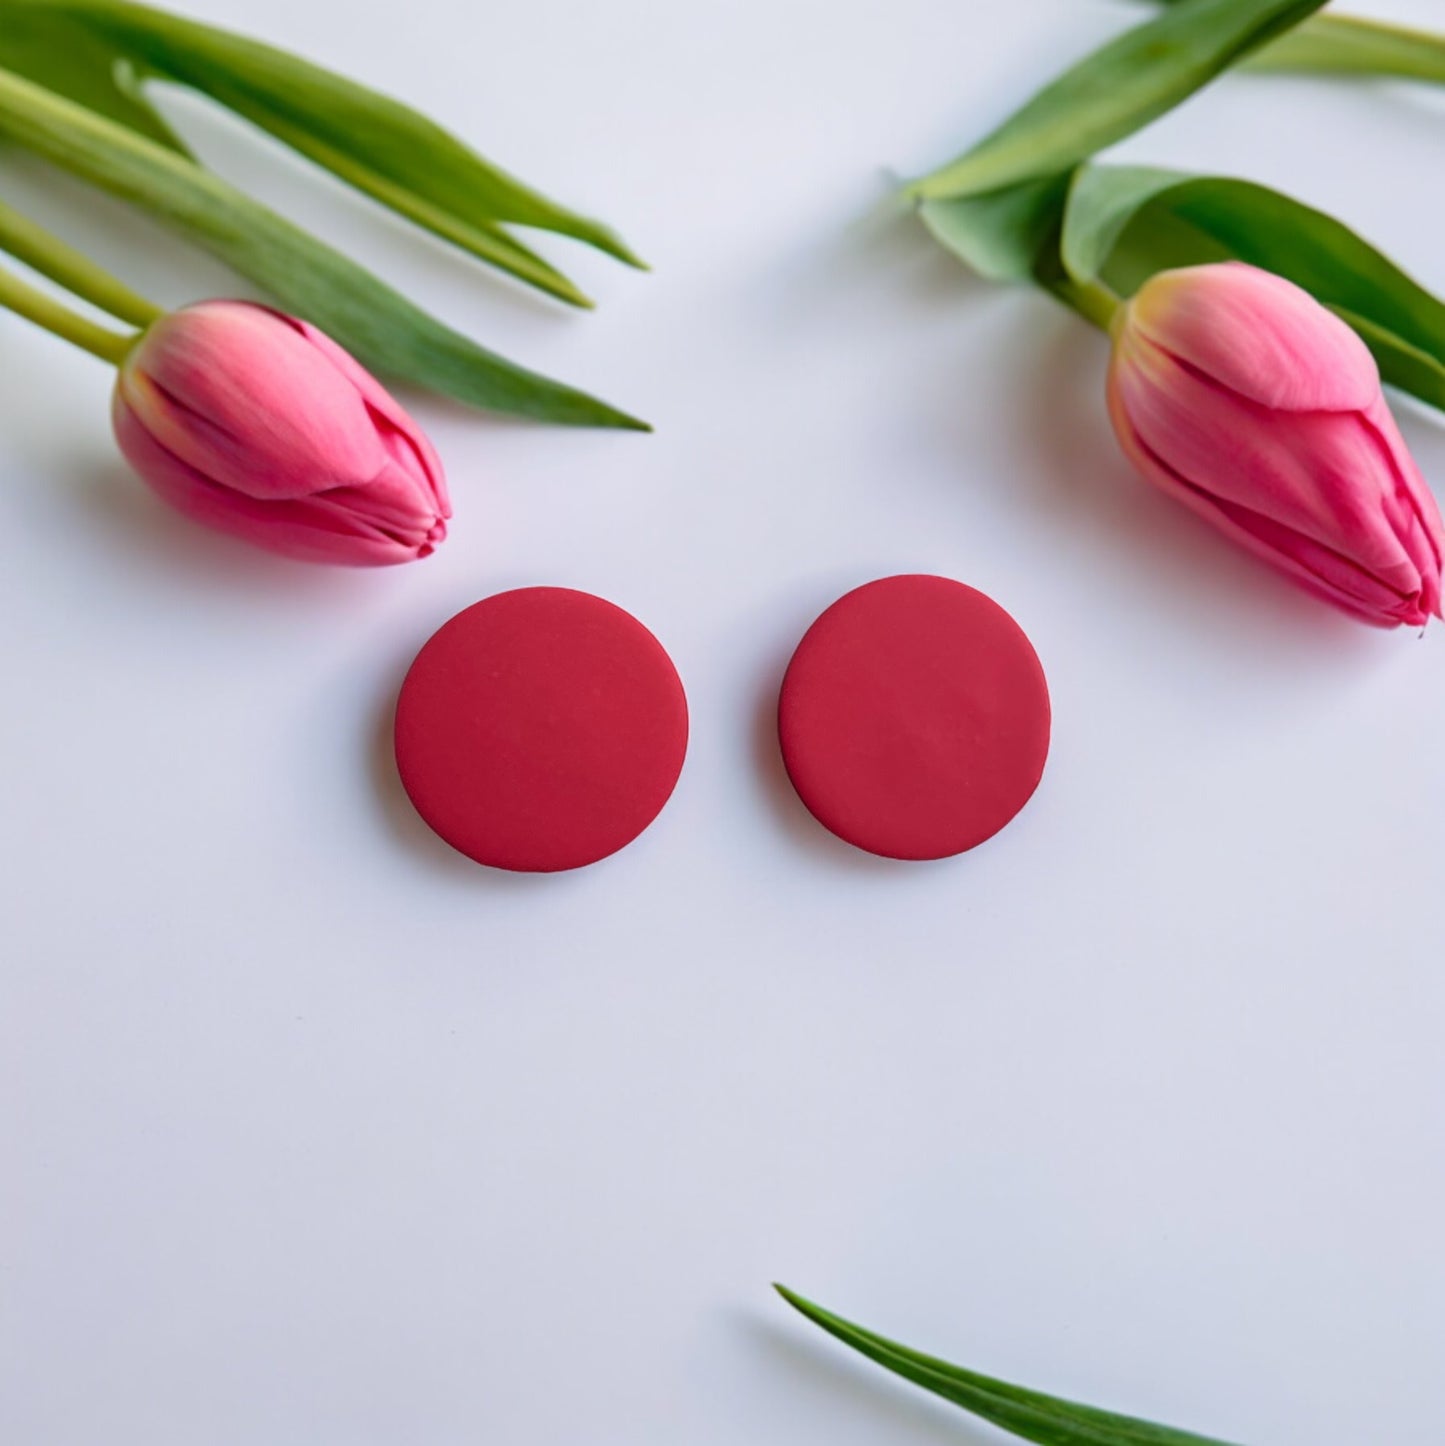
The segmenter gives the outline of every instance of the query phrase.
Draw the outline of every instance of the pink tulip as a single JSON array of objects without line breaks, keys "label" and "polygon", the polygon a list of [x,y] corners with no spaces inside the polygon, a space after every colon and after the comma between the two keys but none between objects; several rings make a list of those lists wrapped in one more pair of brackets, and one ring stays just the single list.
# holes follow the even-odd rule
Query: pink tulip
[{"label": "pink tulip", "polygon": [[244,301],[210,301],[169,314],[150,326],[122,363],[114,395],[113,422],[120,448],[133,467],[162,498],[195,520],[277,553],[307,560],[356,565],[385,565],[425,557],[444,539],[450,510],[442,467],[422,431],[373,377],[331,339],[305,322]]},{"label": "pink tulip", "polygon": [[1151,278],[1115,319],[1115,345],[1109,379],[1109,407],[1116,433],[1128,457],[1146,478],[1319,597],[1376,626],[1421,625],[1441,612],[1441,574],[1445,537],[1439,512],[1387,408],[1374,358],[1353,330],[1294,284],[1263,270],[1232,262],[1164,272]]}]

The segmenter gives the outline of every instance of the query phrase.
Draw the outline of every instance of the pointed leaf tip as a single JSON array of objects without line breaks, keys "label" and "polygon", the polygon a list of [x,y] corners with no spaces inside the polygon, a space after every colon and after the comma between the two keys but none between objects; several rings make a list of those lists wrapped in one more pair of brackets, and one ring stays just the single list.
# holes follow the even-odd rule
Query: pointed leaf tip
[{"label": "pointed leaf tip", "polygon": [[1054,1397],[973,1372],[908,1348],[829,1312],[779,1285],[774,1286],[786,1301],[834,1337],[895,1374],[1038,1446],[1229,1446],[1225,1442]]},{"label": "pointed leaf tip", "polygon": [[482,260],[571,305],[592,305],[559,270],[529,250],[505,229],[509,226],[537,228],[579,241],[632,266],[647,269],[606,224],[559,204],[477,153],[463,141],[409,105],[264,42],[144,4],[97,0],[0,0],[0,64],[183,154],[186,149],[143,95],[142,81],[165,80],[208,96],[391,210]]},{"label": "pointed leaf tip", "polygon": [[118,123],[0,67],[0,135],[147,212],[263,287],[282,308],[314,323],[378,374],[404,379],[483,409],[566,425],[646,430],[646,423],[576,389],[527,370],[482,347],[422,310],[367,270],[207,170]]},{"label": "pointed leaf tip", "polygon": [[1239,61],[1320,9],[1326,0],[1183,0],[1113,39],[1042,88],[1015,113],[962,156],[908,186],[905,193],[916,198],[940,200],[979,195],[1062,172],[1142,128],[1186,99]]}]

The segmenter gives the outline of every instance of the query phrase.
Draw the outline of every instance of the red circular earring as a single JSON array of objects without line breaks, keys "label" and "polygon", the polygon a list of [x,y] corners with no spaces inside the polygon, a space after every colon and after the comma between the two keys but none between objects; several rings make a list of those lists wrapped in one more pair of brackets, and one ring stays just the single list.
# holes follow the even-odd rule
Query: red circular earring
[{"label": "red circular earring", "polygon": [[630,843],[653,821],[673,791],[687,750],[688,712],[681,681],[661,643],[633,616],[601,598],[564,588],[531,587],[494,595],[462,611],[441,627],[419,652],[402,685],[395,720],[395,756],[403,785],[422,818],[449,844],[480,863],[514,871],[555,872],[594,863]]},{"label": "red circular earring", "polygon": [[984,594],[948,578],[905,574],[872,582],[845,595],[818,618],[801,640],[784,677],[779,703],[779,737],[786,769],[804,804],[823,825],[849,843],[874,854],[909,860],[938,859],[974,848],[1004,827],[1033,795],[1041,777],[1049,745],[1051,712],[1045,676],[1031,643],[1011,616]]}]

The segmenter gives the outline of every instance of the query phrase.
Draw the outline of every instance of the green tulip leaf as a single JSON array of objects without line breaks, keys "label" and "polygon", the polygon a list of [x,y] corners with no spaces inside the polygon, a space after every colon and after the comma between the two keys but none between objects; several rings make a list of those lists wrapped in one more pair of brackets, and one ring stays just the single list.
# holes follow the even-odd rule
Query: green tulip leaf
[{"label": "green tulip leaf", "polygon": [[1078,170],[1066,207],[1061,252],[1065,270],[1077,283],[1105,282],[1122,294],[1130,294],[1158,270],[1237,258],[1288,278],[1346,319],[1370,346],[1387,381],[1435,406],[1445,408],[1445,304],[1340,221],[1267,187],[1239,179],[1193,176],[1164,170],[1093,165]]},{"label": "green tulip leaf", "polygon": [[1138,130],[1183,101],[1254,50],[1279,36],[1320,8],[1325,0],[1182,0],[1094,52],[1035,95],[1021,109],[963,156],[908,187],[910,195],[922,200],[948,199],[1000,190],[1027,180],[1059,174]]},{"label": "green tulip leaf", "polygon": [[[553,202],[477,154],[464,143],[410,107],[330,71],[258,41],[144,6],[113,0],[0,0],[0,63],[163,141],[156,133],[157,115],[139,96],[139,81],[158,78],[202,92],[399,214],[470,253],[559,298],[582,306],[591,304],[567,277],[504,229],[505,223],[542,229],[583,241],[633,266],[642,264],[610,228]],[[36,67],[79,44],[83,54],[110,58],[110,95],[88,68],[78,84],[69,84],[64,74],[37,75]]]},{"label": "green tulip leaf", "polygon": [[915,1351],[847,1321],[778,1285],[780,1295],[803,1315],[843,1343],[901,1377],[1030,1442],[1045,1446],[1228,1446],[1218,1440],[1060,1399],[969,1371]]},{"label": "green tulip leaf", "polygon": [[1445,83],[1445,36],[1350,16],[1325,14],[1318,17],[1261,51],[1251,64],[1259,69],[1368,76],[1385,76]]},{"label": "green tulip leaf", "polygon": [[0,66],[22,75],[180,153],[188,154],[187,148],[155,108],[141,94],[138,77],[111,44],[53,6],[30,0],[0,0]]},{"label": "green tulip leaf", "polygon": [[1062,220],[1070,179],[1068,173],[1029,181],[998,191],[952,199],[922,202],[918,213],[936,240],[985,278],[998,281],[1026,280],[1034,274],[1040,256],[1056,239]]},{"label": "green tulip leaf", "polygon": [[6,138],[104,190],[141,207],[193,243],[215,255],[261,286],[286,310],[316,324],[374,371],[406,380],[488,410],[563,424],[645,429],[647,425],[587,395],[526,370],[485,349],[428,315],[365,269],[188,159],[100,115],[0,68],[0,138]]},{"label": "green tulip leaf", "polygon": [[1393,77],[1445,83],[1445,36],[1363,17],[1328,14],[1314,16],[1247,59],[1245,67],[1254,70]]}]

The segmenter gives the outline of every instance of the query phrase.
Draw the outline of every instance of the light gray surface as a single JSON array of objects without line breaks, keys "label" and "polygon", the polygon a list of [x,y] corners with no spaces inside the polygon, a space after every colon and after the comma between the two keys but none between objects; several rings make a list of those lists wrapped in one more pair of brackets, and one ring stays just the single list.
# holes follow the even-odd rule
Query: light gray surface
[{"label": "light gray surface", "polygon": [[[1105,344],[1045,301],[982,288],[877,207],[887,178],[940,161],[1132,10],[1096,3],[574,3],[353,5],[256,0],[246,26],[424,103],[522,176],[612,220],[656,266],[650,278],[547,244],[601,300],[595,316],[567,315],[404,233],[188,102],[174,106],[210,158],[341,240],[477,336],[653,418],[654,438],[506,427],[417,401],[451,470],[459,521],[438,557],[408,570],[357,576],[276,562],[191,529],[128,479],[109,444],[103,367],[0,318],[0,620],[4,962],[0,969],[0,1438],[14,1446],[717,1446],[977,1442],[994,1437],[843,1357],[767,1296],[774,1276],[897,1337],[1008,1377],[1260,1446],[1438,1446],[1445,1204],[1440,920],[1445,857],[1445,636],[1375,635],[1290,590],[1134,481],[1112,448],[1100,398]],[[483,873],[448,852],[410,815],[387,762],[386,717],[406,661],[436,624],[486,592],[533,581],[590,588],[637,612],[672,650],[691,694],[693,748],[674,802],[638,845],[593,870],[546,880]],[[768,715],[788,649],[817,610],[855,582],[900,569],[951,573],[994,593],[1032,633],[1054,690],[1056,746],[1035,803],[990,846],[943,866],[890,866],[853,853],[812,826],[782,780]],[[1261,176],[1348,217],[1441,289],[1445,107],[1432,95],[1239,78],[1128,148],[1135,157]],[[0,183],[168,301],[235,287],[203,262],[179,264],[144,224],[8,159]],[[1445,431],[1404,418],[1426,472],[1445,484]],[[1391,14],[1428,20],[1430,0],[1398,0]],[[233,0],[196,7],[235,23]]]}]

